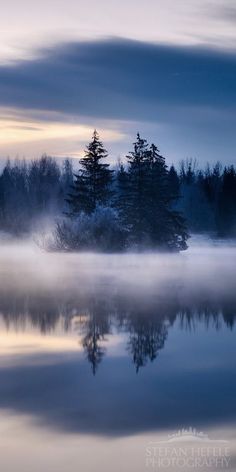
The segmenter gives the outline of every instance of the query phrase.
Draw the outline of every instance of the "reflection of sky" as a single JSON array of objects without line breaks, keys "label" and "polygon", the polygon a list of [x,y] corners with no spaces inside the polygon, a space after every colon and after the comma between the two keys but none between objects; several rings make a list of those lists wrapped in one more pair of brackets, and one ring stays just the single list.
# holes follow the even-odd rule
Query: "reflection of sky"
[{"label": "reflection of sky", "polygon": [[[123,343],[118,342],[120,355],[109,356],[110,346],[95,378],[78,346],[77,353],[73,347],[75,339],[71,337],[64,343],[61,339],[57,345],[57,351],[51,349],[51,337],[44,335],[42,345],[36,343],[35,352],[17,352],[17,362],[14,362],[15,352],[1,358],[0,411],[1,426],[0,430],[2,450],[1,455],[1,466],[4,470],[12,472],[18,462],[20,472],[51,470],[52,465],[58,471],[73,471],[77,468],[86,472],[98,470],[110,471],[110,465],[116,472],[123,464],[124,470],[143,471],[145,448],[148,443],[184,427],[191,425],[207,433],[211,438],[229,440],[232,462],[235,454],[234,434],[236,417],[235,404],[236,387],[235,376],[235,333],[224,327],[219,331],[198,324],[195,332],[182,331],[177,321],[169,333],[165,347],[154,362],[147,365],[137,375]],[[1,333],[1,341],[12,347],[13,333]],[[18,333],[22,338],[22,343],[27,342],[27,334]]]},{"label": "reflection of sky", "polygon": [[[74,339],[71,339],[71,349],[67,340],[66,346],[58,340],[57,351],[51,351],[51,339],[45,337],[40,349],[37,343],[35,351],[27,352],[27,343],[24,352],[17,352],[18,362],[14,363],[15,352],[12,348],[13,363],[9,354],[1,360],[0,407],[4,410],[14,411],[20,414],[29,415],[41,425],[66,431],[115,436],[141,433],[165,429],[175,429],[183,425],[194,425],[200,428],[209,428],[226,423],[235,424],[235,397],[236,393],[235,370],[235,333],[224,327],[218,332],[213,328],[207,329],[200,324],[193,333],[180,329],[177,322],[170,330],[164,349],[159,352],[156,360],[142,368],[137,375],[124,343],[120,345],[120,355],[110,356],[108,343],[106,355],[95,377],[91,373],[91,369],[80,348],[76,352],[74,348]],[[4,334],[5,346],[8,341],[12,347],[12,335]],[[22,335],[22,343],[27,342],[27,338]]]}]

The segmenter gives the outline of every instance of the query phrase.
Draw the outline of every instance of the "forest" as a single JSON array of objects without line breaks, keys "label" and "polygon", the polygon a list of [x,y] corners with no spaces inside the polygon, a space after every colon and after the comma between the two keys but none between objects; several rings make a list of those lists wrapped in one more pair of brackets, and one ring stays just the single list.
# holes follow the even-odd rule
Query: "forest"
[{"label": "forest", "polygon": [[208,165],[203,169],[199,168],[196,159],[186,159],[175,165],[167,166],[165,158],[161,155],[155,144],[150,145],[138,134],[132,149],[127,155],[124,161],[111,166],[107,152],[96,130],[82,157],[75,166],[74,160],[66,159],[60,164],[58,160],[46,155],[32,161],[18,160],[12,162],[8,159],[2,170],[0,178],[0,231],[15,237],[24,237],[33,233],[42,231],[47,224],[53,227],[52,234],[47,240],[47,249],[67,251],[94,249],[105,251],[133,248],[154,248],[177,251],[186,249],[189,233],[207,233],[222,238],[234,238],[236,234],[236,170],[234,166],[223,166],[218,162],[212,166]]}]

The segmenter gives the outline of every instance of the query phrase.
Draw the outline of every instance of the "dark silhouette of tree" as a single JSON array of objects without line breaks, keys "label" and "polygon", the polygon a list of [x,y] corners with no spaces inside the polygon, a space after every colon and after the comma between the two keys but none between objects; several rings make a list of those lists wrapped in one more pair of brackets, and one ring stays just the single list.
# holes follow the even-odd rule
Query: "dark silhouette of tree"
[{"label": "dark silhouette of tree", "polygon": [[31,231],[36,223],[43,217],[52,218],[60,213],[68,188],[65,182],[66,173],[62,165],[62,170],[54,158],[45,155],[29,163],[23,160],[16,160],[12,163],[9,159],[7,162],[0,177],[0,229],[15,235],[21,235]]},{"label": "dark silhouette of tree", "polygon": [[221,191],[219,196],[218,217],[217,225],[218,229],[219,235],[224,237],[227,236],[236,236],[236,172],[233,166],[225,169],[223,174],[222,185]]},{"label": "dark silhouette of tree", "polygon": [[169,191],[171,196],[173,200],[173,202],[175,202],[179,199],[180,195],[180,180],[177,172],[174,166],[175,165],[172,165],[169,170],[168,177],[169,187]]},{"label": "dark silhouette of tree", "polygon": [[41,159],[33,161],[30,166],[29,171],[29,192],[31,204],[31,209],[33,214],[38,212],[38,215],[54,213],[55,207],[58,208],[59,204],[60,186],[60,169],[55,159],[47,155],[43,155]]},{"label": "dark silhouette of tree", "polygon": [[149,167],[148,171],[149,175],[149,187],[147,203],[148,226],[150,230],[151,239],[154,246],[162,247],[164,248],[182,250],[187,248],[186,241],[188,237],[184,219],[178,211],[172,208],[173,202],[176,198],[169,184],[169,176],[164,157],[160,153],[157,147],[153,144],[152,144],[149,151]]},{"label": "dark silhouette of tree", "polygon": [[8,160],[1,177],[1,211],[0,209],[1,217],[1,225],[3,230],[13,233],[17,235],[28,230],[29,228],[29,210],[28,201],[29,203],[28,192],[27,169],[25,162],[16,160],[12,166],[10,160]]},{"label": "dark silhouette of tree", "polygon": [[134,144],[134,150],[127,156],[128,164],[127,172],[121,167],[118,175],[119,195],[118,207],[123,221],[129,232],[131,242],[141,246],[149,246],[175,250],[187,249],[186,241],[188,237],[183,218],[177,210],[173,208],[173,200],[176,199],[170,186],[169,176],[164,157],[160,155],[157,147],[153,144],[149,147],[146,140],[141,138],[138,133],[136,142]]},{"label": "dark silhouette of tree", "polygon": [[67,202],[69,206],[69,213],[72,217],[83,211],[84,212],[90,214],[95,210],[98,205],[109,205],[109,201],[111,197],[111,187],[113,172],[110,168],[110,164],[102,162],[102,161],[107,158],[108,154],[99,138],[97,131],[95,130],[93,134],[92,140],[88,145],[86,149],[84,158],[80,159],[81,168],[78,174],[75,175],[75,181],[72,190],[67,199]]},{"label": "dark silhouette of tree", "polygon": [[118,210],[119,212],[122,225],[124,228],[125,226],[128,231],[129,225],[129,221],[130,203],[128,199],[129,177],[128,173],[125,168],[123,163],[119,163],[116,179],[117,183],[117,188],[114,205]]},{"label": "dark silhouette of tree", "polygon": [[146,140],[141,138],[138,132],[136,141],[134,144],[134,150],[127,155],[128,167],[127,175],[125,175],[124,170],[121,169],[119,176],[119,181],[121,193],[121,199],[120,203],[121,213],[126,227],[129,229],[131,242],[136,243],[144,243],[146,240],[148,231],[146,225],[147,198],[149,178],[147,170],[148,168],[148,145]]},{"label": "dark silhouette of tree", "polygon": [[176,207],[181,210],[187,222],[188,227],[191,231],[196,233],[207,232],[216,232],[216,217],[218,210],[218,195],[221,184],[221,176],[219,163],[212,170],[208,165],[205,170],[198,170],[196,160],[187,159],[186,161],[182,161],[181,163],[179,175],[180,185],[180,199]]},{"label": "dark silhouette of tree", "polygon": [[70,188],[73,184],[73,167],[71,159],[66,158],[63,162],[62,168],[61,179],[61,183],[63,187],[64,191],[64,192],[68,192]]}]

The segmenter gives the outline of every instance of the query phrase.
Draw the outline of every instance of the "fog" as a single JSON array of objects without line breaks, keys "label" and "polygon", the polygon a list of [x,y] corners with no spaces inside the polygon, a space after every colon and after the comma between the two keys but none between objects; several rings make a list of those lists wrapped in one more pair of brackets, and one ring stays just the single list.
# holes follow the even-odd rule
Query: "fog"
[{"label": "fog", "polygon": [[10,292],[20,295],[26,294],[37,297],[44,297],[48,294],[53,295],[60,300],[72,297],[87,299],[93,294],[106,296],[108,300],[118,293],[130,300],[149,298],[153,296],[163,300],[171,300],[177,296],[180,304],[199,302],[206,300],[210,303],[232,301],[236,299],[236,243],[232,241],[213,241],[206,237],[193,237],[187,251],[175,254],[152,252],[113,254],[89,253],[49,253],[40,249],[34,241],[28,240],[23,242],[2,240],[0,248],[0,297]]}]

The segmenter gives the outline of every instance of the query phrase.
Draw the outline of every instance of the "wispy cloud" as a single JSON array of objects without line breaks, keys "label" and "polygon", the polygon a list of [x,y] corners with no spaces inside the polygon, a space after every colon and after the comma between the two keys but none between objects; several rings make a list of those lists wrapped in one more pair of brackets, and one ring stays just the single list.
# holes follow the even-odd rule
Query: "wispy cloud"
[{"label": "wispy cloud", "polygon": [[213,4],[209,2],[207,4],[207,16],[213,19],[213,20],[217,19],[221,22],[225,22],[234,23],[236,22],[236,5],[234,0],[229,0],[223,3],[222,2],[218,0],[218,3]]},{"label": "wispy cloud", "polygon": [[[83,153],[84,147],[90,138],[94,126],[89,120],[82,122],[77,118],[72,118],[61,113],[48,113],[32,110],[26,110],[8,109],[0,108],[0,151],[2,156],[5,155],[30,157],[40,155],[45,152],[58,157],[63,156],[78,157]],[[116,126],[112,123],[107,123],[104,121],[100,123],[103,137],[108,143],[118,142],[123,139],[124,133]]]},{"label": "wispy cloud", "polygon": [[44,52],[42,56],[34,60],[17,62],[14,66],[0,66],[0,105],[39,110],[45,110],[76,114],[80,116],[112,118],[119,119],[148,119],[159,118],[159,108],[165,106],[209,106],[215,108],[222,107],[232,109],[236,104],[235,76],[236,72],[236,55],[217,52],[211,49],[201,49],[194,47],[176,47],[158,46],[135,41],[112,39],[108,41],[61,44]]},{"label": "wispy cloud", "polygon": [[[46,151],[56,155],[63,154],[75,155],[77,147],[81,147],[81,126],[89,130],[89,136],[93,127],[98,126],[105,140],[119,141],[129,134],[129,142],[132,142],[134,132],[148,127],[148,133],[155,141],[158,123],[158,134],[171,160],[191,154],[204,154],[204,159],[220,159],[227,143],[228,157],[232,162],[232,153],[235,148],[236,102],[235,78],[236,74],[236,54],[210,48],[161,46],[143,42],[112,38],[104,41],[86,41],[61,44],[40,51],[36,58],[7,65],[0,65],[0,107],[9,109],[5,115],[12,115],[13,120],[8,129],[3,131],[0,150],[2,156],[9,149],[10,154],[20,152],[32,153],[34,146],[37,152]],[[88,133],[83,134],[83,142],[87,140]],[[21,130],[12,128],[19,124]],[[6,141],[12,145],[3,146]]]},{"label": "wispy cloud", "polygon": [[203,44],[207,42],[210,46],[225,48],[229,47],[235,50],[236,31],[232,22],[232,15],[235,5],[235,0],[149,0],[145,6],[143,0],[121,0],[117,2],[109,0],[59,0],[42,0],[38,2],[33,2],[29,0],[9,0],[1,4],[0,28],[1,32],[0,55],[0,61],[23,57],[32,57],[38,44],[48,44],[54,42],[69,40],[104,38],[111,35],[144,41],[176,45]]}]

